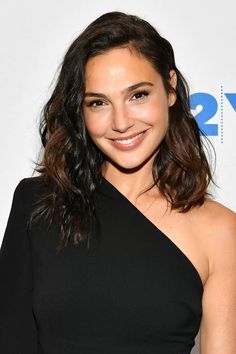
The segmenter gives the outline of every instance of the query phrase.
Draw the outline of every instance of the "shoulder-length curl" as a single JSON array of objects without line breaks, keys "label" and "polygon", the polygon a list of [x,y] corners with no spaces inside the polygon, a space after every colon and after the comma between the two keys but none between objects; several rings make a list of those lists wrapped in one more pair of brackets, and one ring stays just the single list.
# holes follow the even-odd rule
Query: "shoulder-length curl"
[{"label": "shoulder-length curl", "polygon": [[86,63],[91,58],[116,47],[127,47],[146,58],[161,76],[167,93],[173,90],[169,82],[171,69],[177,73],[176,102],[169,110],[169,127],[166,135],[159,147],[153,166],[153,178],[160,191],[167,199],[173,209],[177,209],[181,212],[187,212],[193,207],[201,205],[204,201],[209,183],[213,178],[203,148],[199,128],[190,111],[188,87],[184,78],[176,67],[172,46],[147,22],[139,17],[119,12],[110,12],[101,16],[89,25],[70,46],[64,58],[56,85],[51,97],[44,108],[40,128],[41,139],[44,149],[43,159],[37,165],[36,169],[40,174],[48,188],[46,194],[35,212],[33,217],[42,216],[48,217],[51,223],[55,219],[60,226],[60,235],[59,248],[66,246],[71,240],[75,245],[82,241],[89,241],[91,233],[91,227],[96,217],[94,193],[101,180],[101,167],[106,158],[93,142],[87,132],[83,117],[82,106],[85,85],[84,76]]}]

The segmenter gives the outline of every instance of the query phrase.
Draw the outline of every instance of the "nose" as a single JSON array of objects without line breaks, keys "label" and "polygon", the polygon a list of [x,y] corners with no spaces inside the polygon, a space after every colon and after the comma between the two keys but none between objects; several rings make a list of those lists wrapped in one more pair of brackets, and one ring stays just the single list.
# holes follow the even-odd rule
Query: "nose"
[{"label": "nose", "polygon": [[121,133],[125,132],[134,125],[134,121],[130,116],[126,108],[122,105],[118,106],[120,107],[113,107],[112,127],[112,129],[115,131],[121,132]]}]

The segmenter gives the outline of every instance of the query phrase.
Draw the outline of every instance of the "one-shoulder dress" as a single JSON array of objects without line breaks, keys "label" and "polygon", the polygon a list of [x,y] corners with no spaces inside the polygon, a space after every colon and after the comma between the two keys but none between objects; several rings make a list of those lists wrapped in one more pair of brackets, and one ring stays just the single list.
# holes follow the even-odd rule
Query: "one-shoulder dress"
[{"label": "one-shoulder dress", "polygon": [[28,222],[35,202],[39,199],[44,188],[39,177],[22,179],[15,191],[11,210],[0,253],[0,353],[9,354],[190,354],[201,323],[203,286],[198,272],[191,262],[175,244],[153,224],[124,196],[109,182],[104,178],[96,191],[96,203],[97,223],[93,230],[93,237],[89,248],[84,244],[77,246],[71,244],[58,253],[56,249],[58,244],[58,225],[49,225],[41,219],[28,227]]}]

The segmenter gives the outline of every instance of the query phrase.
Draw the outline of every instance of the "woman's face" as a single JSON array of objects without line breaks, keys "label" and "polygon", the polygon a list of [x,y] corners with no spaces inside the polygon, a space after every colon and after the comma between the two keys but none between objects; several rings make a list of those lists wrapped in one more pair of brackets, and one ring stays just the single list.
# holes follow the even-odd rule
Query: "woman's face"
[{"label": "woman's face", "polygon": [[[161,77],[147,59],[132,52],[127,48],[115,48],[103,54],[98,55],[90,59],[87,63],[85,70],[85,94],[83,104],[83,112],[86,126],[89,134],[96,145],[103,152],[107,158],[108,164],[110,163],[124,169],[131,169],[143,166],[149,161],[153,159],[161,142],[165,135],[168,127],[168,112],[169,106],[173,105],[175,101],[175,94],[173,93],[167,95]],[[175,86],[175,72],[170,72],[171,77],[170,82],[172,86]]]}]

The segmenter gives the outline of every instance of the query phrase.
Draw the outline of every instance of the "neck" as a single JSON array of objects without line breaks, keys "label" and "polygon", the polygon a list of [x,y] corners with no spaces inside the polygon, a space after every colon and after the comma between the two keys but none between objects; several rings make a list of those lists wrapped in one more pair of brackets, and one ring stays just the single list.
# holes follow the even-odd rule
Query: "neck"
[{"label": "neck", "polygon": [[[146,167],[134,170],[127,170],[118,168],[110,163],[105,163],[102,169],[102,175],[116,188],[125,196],[131,201],[135,201],[139,195],[139,194],[152,186],[154,182],[152,174],[152,166],[144,166]],[[152,193],[150,189],[151,194]]]}]

